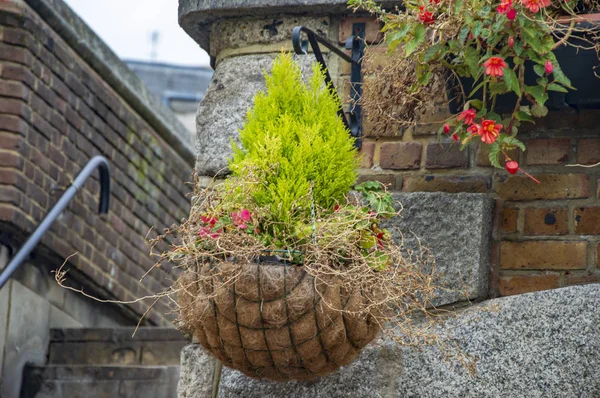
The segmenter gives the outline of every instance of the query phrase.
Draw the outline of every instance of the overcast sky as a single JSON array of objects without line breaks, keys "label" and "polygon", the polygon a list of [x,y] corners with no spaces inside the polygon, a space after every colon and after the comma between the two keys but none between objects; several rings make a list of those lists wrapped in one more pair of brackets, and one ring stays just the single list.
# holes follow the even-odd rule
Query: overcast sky
[{"label": "overcast sky", "polygon": [[177,19],[178,0],[64,0],[107,44],[121,59],[151,60],[152,46],[151,36],[153,31],[159,32],[159,39],[156,48],[156,61],[170,63],[186,65],[209,65],[209,56],[179,27]]}]

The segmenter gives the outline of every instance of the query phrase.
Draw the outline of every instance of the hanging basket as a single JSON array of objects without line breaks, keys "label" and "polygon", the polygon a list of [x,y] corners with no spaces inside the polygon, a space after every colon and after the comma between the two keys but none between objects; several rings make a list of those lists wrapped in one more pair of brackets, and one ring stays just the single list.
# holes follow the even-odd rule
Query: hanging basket
[{"label": "hanging basket", "polygon": [[380,328],[371,316],[357,314],[363,296],[359,293],[347,293],[334,278],[330,281],[317,281],[300,266],[264,259],[259,262],[241,265],[227,262],[201,265],[197,271],[187,271],[179,279],[180,286],[185,286],[179,294],[180,317],[185,329],[193,334],[194,338],[225,365],[238,370],[250,377],[283,381],[290,380],[307,380],[328,374],[353,361],[364,346],[373,340]]}]

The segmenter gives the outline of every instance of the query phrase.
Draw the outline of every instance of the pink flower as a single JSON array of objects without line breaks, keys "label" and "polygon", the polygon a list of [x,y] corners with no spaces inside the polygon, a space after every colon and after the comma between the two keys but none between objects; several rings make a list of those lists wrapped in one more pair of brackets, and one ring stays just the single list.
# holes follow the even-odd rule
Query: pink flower
[{"label": "pink flower", "polygon": [[206,224],[208,224],[212,227],[216,224],[217,220],[215,217],[205,216],[201,216],[201,220]]},{"label": "pink flower", "polygon": [[494,143],[498,137],[499,133],[503,126],[499,124],[492,120],[483,120],[481,126],[479,133],[481,136],[481,141],[490,144]]},{"label": "pink flower", "polygon": [[516,17],[517,13],[516,9],[512,8],[506,12],[507,19],[511,21],[513,21]]},{"label": "pink flower", "polygon": [[232,216],[234,223],[238,228],[243,229],[247,229],[247,225],[245,223],[249,221],[251,219],[251,215],[250,211],[246,209],[242,209],[241,211],[232,213]]},{"label": "pink flower", "polygon": [[506,14],[511,8],[512,10],[513,1],[511,0],[502,0],[500,4],[496,9],[498,13],[502,14]]},{"label": "pink flower", "polygon": [[214,232],[212,232],[212,228],[207,227],[203,227],[200,229],[199,236],[202,238],[211,237],[209,238],[215,239],[219,237],[220,235],[220,231]]},{"label": "pink flower", "polygon": [[475,123],[471,125],[470,125],[467,130],[469,132],[472,134],[479,134],[481,127],[479,124],[475,124]]},{"label": "pink flower", "polygon": [[507,65],[502,58],[498,57],[491,57],[486,61],[482,64],[486,67],[486,74],[491,76],[498,77],[503,77],[503,69],[507,67]]},{"label": "pink flower", "polygon": [[510,36],[508,40],[508,44],[509,48],[513,48],[515,43],[514,37],[512,36]]},{"label": "pink flower", "polygon": [[545,73],[548,75],[552,73],[553,71],[553,66],[552,62],[548,60],[545,64],[544,66],[545,70]]},{"label": "pink flower", "polygon": [[548,7],[551,3],[551,0],[521,0],[521,3],[531,11],[531,12],[536,13],[542,8]]},{"label": "pink flower", "polygon": [[473,123],[476,116],[476,110],[472,108],[471,108],[460,113],[458,117],[457,118],[458,121],[463,121],[465,124],[470,125]]},{"label": "pink flower", "polygon": [[450,128],[449,124],[446,123],[443,127],[443,132],[444,134],[448,134],[450,132]]},{"label": "pink flower", "polygon": [[453,133],[451,137],[453,141],[459,141],[460,139],[459,135],[457,133]]}]

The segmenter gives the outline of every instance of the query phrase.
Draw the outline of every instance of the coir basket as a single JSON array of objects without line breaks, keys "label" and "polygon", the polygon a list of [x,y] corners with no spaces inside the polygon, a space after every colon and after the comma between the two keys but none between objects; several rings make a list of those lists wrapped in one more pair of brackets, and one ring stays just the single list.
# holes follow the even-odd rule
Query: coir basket
[{"label": "coir basket", "polygon": [[364,346],[373,340],[380,328],[371,316],[362,314],[358,311],[363,295],[359,292],[347,292],[337,283],[334,275],[329,281],[317,280],[306,272],[302,266],[262,259],[260,261],[243,264],[225,261],[220,263],[202,264],[195,270],[188,270],[180,276],[178,283],[180,287],[178,301],[183,328],[192,333],[195,339],[225,365],[238,370],[251,377],[283,381],[312,379],[330,373],[354,360]]}]

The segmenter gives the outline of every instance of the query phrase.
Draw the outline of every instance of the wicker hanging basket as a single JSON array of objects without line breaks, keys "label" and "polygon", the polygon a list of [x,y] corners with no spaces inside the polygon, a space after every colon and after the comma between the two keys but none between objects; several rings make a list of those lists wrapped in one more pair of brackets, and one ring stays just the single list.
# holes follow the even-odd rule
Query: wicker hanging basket
[{"label": "wicker hanging basket", "polygon": [[[179,295],[180,317],[186,330],[193,333],[195,339],[225,365],[238,370],[251,377],[283,381],[288,380],[307,380],[328,374],[353,361],[364,346],[373,340],[380,328],[369,316],[352,314],[354,308],[359,308],[361,294],[347,294],[333,280],[326,283],[317,281],[300,266],[270,261],[242,265],[224,262],[218,265],[205,265],[193,272],[188,271],[180,277],[180,284],[186,286]],[[239,273],[234,279],[223,276]]]}]

